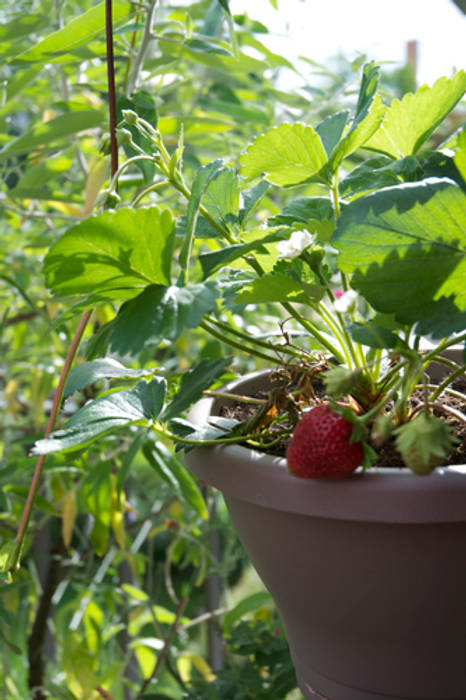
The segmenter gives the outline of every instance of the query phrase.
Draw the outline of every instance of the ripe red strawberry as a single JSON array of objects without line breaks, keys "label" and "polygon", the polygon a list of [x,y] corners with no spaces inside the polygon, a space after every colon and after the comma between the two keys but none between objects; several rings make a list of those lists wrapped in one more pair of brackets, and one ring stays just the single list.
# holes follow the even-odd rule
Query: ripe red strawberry
[{"label": "ripe red strawberry", "polygon": [[328,405],[322,404],[313,408],[298,422],[287,451],[287,457],[289,469],[294,475],[305,478],[325,476],[346,476],[353,472],[362,462],[364,454],[364,448],[361,442],[350,442],[351,435],[353,430],[353,424],[341,415],[334,413]]}]

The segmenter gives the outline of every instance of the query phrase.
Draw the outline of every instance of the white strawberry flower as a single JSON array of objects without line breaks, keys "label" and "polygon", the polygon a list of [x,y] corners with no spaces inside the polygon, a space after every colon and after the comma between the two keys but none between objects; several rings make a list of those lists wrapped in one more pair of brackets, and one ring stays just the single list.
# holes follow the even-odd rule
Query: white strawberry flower
[{"label": "white strawberry flower", "polygon": [[294,258],[299,256],[307,247],[313,243],[313,237],[306,231],[294,231],[289,240],[280,241],[276,246],[276,248],[279,252],[278,258]]},{"label": "white strawberry flower", "polygon": [[342,294],[342,295],[335,299],[334,303],[334,307],[338,312],[345,313],[349,312],[354,310],[357,302],[358,296],[357,292],[353,290],[348,290]]}]

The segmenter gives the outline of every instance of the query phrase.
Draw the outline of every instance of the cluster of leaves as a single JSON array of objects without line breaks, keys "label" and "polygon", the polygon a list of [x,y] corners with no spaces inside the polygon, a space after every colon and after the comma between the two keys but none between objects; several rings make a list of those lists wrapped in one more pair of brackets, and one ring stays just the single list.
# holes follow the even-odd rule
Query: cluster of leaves
[{"label": "cluster of leaves", "polygon": [[[169,441],[218,440],[232,427],[227,421],[195,434],[183,415],[206,387],[217,387],[242,368],[308,361],[310,352],[345,354],[316,313],[335,272],[335,251],[328,244],[341,208],[339,232],[333,235],[345,268],[377,312],[369,324],[358,316],[340,332],[369,347],[376,364],[384,347],[401,352],[400,332],[419,322],[421,332],[453,333],[464,320],[464,297],[455,293],[463,261],[460,246],[466,146],[463,131],[448,143],[455,155],[431,152],[429,137],[462,96],[464,74],[385,107],[376,94],[378,71],[371,63],[364,69],[361,89],[352,93],[354,110],[340,110],[339,102],[362,65],[362,60],[333,75],[322,92],[307,87],[290,95],[275,88],[276,72],[295,68],[264,45],[267,27],[246,15],[231,17],[227,1],[140,5],[113,0],[120,155],[126,158],[114,178],[109,177],[105,3],[17,0],[0,32],[4,99],[0,111],[0,165],[3,182],[0,248],[1,342],[0,388],[5,417],[0,438],[0,565],[6,571],[36,461],[30,450],[47,456],[44,477],[23,549],[23,566],[12,583],[0,589],[1,682],[9,698],[27,697],[29,684],[40,682],[52,698],[71,700],[96,696],[98,686],[115,697],[231,697],[232,683],[246,696],[271,697],[278,683],[282,698],[295,683],[285,642],[274,634],[275,622],[240,623],[242,615],[257,608],[250,602],[223,619],[234,661],[215,680],[204,658],[204,584],[212,576],[228,587],[233,572],[245,561],[220,502],[218,520],[208,524],[207,513],[214,500],[183,468],[181,458],[168,447]],[[84,355],[68,377],[62,414],[69,419],[45,441],[41,439],[61,366],[83,310],[95,310],[84,334]],[[306,256],[283,262],[275,246],[303,228],[316,238]],[[373,289],[374,261],[363,256],[376,232],[375,266],[386,270],[386,285]],[[434,217],[447,209],[451,213],[440,244],[432,229]],[[393,278],[407,285],[412,304],[400,304]],[[222,558],[217,562],[207,542],[219,528]],[[423,237],[405,253],[413,222]],[[419,307],[419,253],[423,255],[423,306]],[[369,147],[378,154],[362,163],[361,146]],[[278,326],[292,315],[295,320],[284,335]],[[383,187],[391,194],[383,199],[369,191]],[[296,304],[304,306],[304,325],[297,318]],[[54,641],[43,641],[47,619]],[[34,664],[42,658],[48,660],[47,673]],[[448,252],[437,265],[439,245]],[[288,340],[300,337],[300,349]]]}]

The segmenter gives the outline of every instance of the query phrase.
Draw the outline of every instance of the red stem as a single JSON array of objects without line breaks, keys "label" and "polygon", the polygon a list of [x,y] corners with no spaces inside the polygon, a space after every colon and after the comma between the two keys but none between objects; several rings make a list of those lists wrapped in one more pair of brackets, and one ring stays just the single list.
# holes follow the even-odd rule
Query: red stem
[{"label": "red stem", "polygon": [[113,42],[112,19],[112,0],[106,0],[106,34],[107,56],[107,69],[108,91],[109,113],[110,146],[111,150],[111,172],[112,178],[118,169],[118,147],[116,135],[117,122],[116,121],[116,101],[115,78],[114,63]]},{"label": "red stem", "polygon": [[[116,135],[116,97],[113,46],[112,15],[112,0],[106,0],[106,28],[109,119],[111,150],[111,172],[112,178],[118,169],[118,147]],[[54,397],[52,408],[44,435],[44,439],[48,437],[55,427],[66,381],[85,329],[93,310],[88,310],[83,314],[77,330],[69,348]],[[14,572],[18,566],[23,542],[31,514],[34,501],[39,485],[45,459],[45,455],[40,455],[37,461],[21,520],[15,540],[16,546],[8,567],[10,572]]]}]

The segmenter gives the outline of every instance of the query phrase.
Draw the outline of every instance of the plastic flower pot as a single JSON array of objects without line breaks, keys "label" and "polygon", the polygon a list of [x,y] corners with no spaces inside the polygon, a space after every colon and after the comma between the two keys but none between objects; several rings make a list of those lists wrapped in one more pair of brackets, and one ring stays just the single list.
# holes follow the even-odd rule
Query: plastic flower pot
[{"label": "plastic flower pot", "polygon": [[[377,468],[342,479],[303,480],[290,475],[285,460],[236,445],[212,448],[196,448],[186,455],[187,466],[199,477],[222,492],[235,527],[252,562],[273,597],[283,619],[300,687],[306,698],[324,697],[329,700],[465,700],[466,692],[466,466],[438,468],[432,475],[420,478],[406,469]],[[267,373],[258,373],[228,385],[227,390],[248,395],[267,384]],[[220,399],[201,399],[189,417],[200,425],[219,412]]]}]

